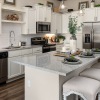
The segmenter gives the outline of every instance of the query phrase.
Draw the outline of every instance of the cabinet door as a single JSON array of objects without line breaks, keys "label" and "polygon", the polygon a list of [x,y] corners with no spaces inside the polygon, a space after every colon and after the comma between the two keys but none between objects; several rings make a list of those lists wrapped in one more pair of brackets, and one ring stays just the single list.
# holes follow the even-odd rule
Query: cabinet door
[{"label": "cabinet door", "polygon": [[1,10],[2,12],[1,7],[1,2],[0,5],[0,34],[2,34],[2,30],[1,19],[1,13],[2,15]]},{"label": "cabinet door", "polygon": [[20,61],[21,60],[21,56],[17,56],[19,57],[8,58],[8,79],[13,78],[22,74],[21,71],[21,65],[13,62],[14,61]]},{"label": "cabinet door", "polygon": [[52,13],[51,20],[51,32],[52,34],[56,34],[57,33],[56,22],[56,13]]},{"label": "cabinet door", "polygon": [[97,21],[100,21],[100,8],[96,8],[97,16]]},{"label": "cabinet door", "polygon": [[[25,66],[23,65],[21,65],[21,73],[22,75],[25,74]],[[33,55],[31,54],[25,54],[27,55],[22,55],[22,61],[26,60],[24,58],[24,57],[28,57]]]},{"label": "cabinet door", "polygon": [[96,11],[95,8],[87,8],[89,9],[85,9],[85,12],[83,21],[86,22],[93,22],[97,19],[95,19],[96,15]]},{"label": "cabinet door", "polygon": [[33,9],[29,9],[28,14],[28,34],[36,34],[36,9],[35,8]]},{"label": "cabinet door", "polygon": [[51,7],[46,7],[46,16],[45,14],[46,18],[46,22],[51,22]]},{"label": "cabinet door", "polygon": [[41,54],[42,52],[42,47],[36,47],[38,48],[33,48],[33,54]]},{"label": "cabinet door", "polygon": [[62,15],[60,14],[56,14],[56,21],[57,25],[56,23],[57,30],[57,33],[62,33]]},{"label": "cabinet door", "polygon": [[77,49],[78,47],[81,51],[83,48],[83,43],[82,38],[82,34],[78,34],[76,35],[77,39]]},{"label": "cabinet door", "polygon": [[69,23],[69,18],[70,14],[63,14],[62,17],[62,33],[69,33],[68,25]]},{"label": "cabinet door", "polygon": [[56,45],[56,51],[61,51],[63,46],[64,45]]},{"label": "cabinet door", "polygon": [[46,16],[45,18],[46,8],[43,6],[37,6],[36,9],[37,17],[37,21],[39,21],[44,22],[46,19],[45,20]]}]

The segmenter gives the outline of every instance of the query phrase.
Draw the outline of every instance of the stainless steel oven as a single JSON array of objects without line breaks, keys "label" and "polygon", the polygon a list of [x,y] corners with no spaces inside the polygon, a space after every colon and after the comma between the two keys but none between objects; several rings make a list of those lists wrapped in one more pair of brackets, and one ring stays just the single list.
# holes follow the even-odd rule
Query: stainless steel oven
[{"label": "stainless steel oven", "polygon": [[51,31],[51,23],[49,22],[36,22],[36,32],[39,33],[50,33]]},{"label": "stainless steel oven", "polygon": [[34,37],[36,38],[31,38],[31,45],[42,45],[42,52],[44,53],[52,51],[55,51],[56,49],[56,44],[48,44],[47,40],[44,39],[40,37]]}]

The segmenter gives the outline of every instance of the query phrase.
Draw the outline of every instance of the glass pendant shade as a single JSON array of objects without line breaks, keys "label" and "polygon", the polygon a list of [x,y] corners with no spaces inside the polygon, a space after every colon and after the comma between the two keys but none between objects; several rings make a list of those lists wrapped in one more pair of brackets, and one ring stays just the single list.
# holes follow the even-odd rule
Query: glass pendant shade
[{"label": "glass pendant shade", "polygon": [[59,7],[60,13],[67,13],[67,9],[65,5],[64,6],[64,1],[62,0]]},{"label": "glass pendant shade", "polygon": [[66,8],[65,4],[64,6],[64,1],[61,1],[59,9],[60,8],[62,10]]},{"label": "glass pendant shade", "polygon": [[80,9],[78,14],[79,16],[83,16],[85,13],[84,14],[84,9]]}]

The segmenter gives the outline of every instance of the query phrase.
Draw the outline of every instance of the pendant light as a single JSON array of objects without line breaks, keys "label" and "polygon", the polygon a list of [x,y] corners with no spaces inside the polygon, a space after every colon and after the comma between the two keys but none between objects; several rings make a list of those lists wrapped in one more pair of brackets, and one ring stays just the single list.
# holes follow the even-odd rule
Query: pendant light
[{"label": "pendant light", "polygon": [[[83,16],[85,13],[84,12],[84,8],[80,8],[82,9],[79,9],[79,13],[78,14],[79,16]],[[80,0],[80,4],[81,2],[81,0]]]},{"label": "pendant light", "polygon": [[67,9],[64,3],[65,0],[59,0],[60,2],[60,4],[59,9],[60,13],[66,13],[67,11]]},{"label": "pendant light", "polygon": [[62,10],[66,8],[65,4],[64,6],[64,0],[62,0],[60,4],[59,10],[60,9]]},{"label": "pendant light", "polygon": [[80,15],[78,16],[84,16],[85,12],[84,14],[84,9],[80,9],[78,14]]}]

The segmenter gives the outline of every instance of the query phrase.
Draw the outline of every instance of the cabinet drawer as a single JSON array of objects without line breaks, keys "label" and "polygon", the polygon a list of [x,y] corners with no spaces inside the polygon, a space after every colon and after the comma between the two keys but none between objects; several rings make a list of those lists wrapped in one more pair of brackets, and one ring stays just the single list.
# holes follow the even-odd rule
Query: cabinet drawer
[{"label": "cabinet drawer", "polygon": [[62,48],[64,46],[62,45],[56,45],[56,48]]},{"label": "cabinet drawer", "polygon": [[23,55],[32,54],[32,52],[33,54],[32,49],[24,49],[26,50],[21,50],[21,55]]},{"label": "cabinet drawer", "polygon": [[14,57],[22,55],[21,54],[21,50],[18,50],[14,51],[9,51],[8,53],[8,57]]},{"label": "cabinet drawer", "polygon": [[33,53],[43,52],[42,51],[42,47],[37,47],[39,48],[33,48]]}]

